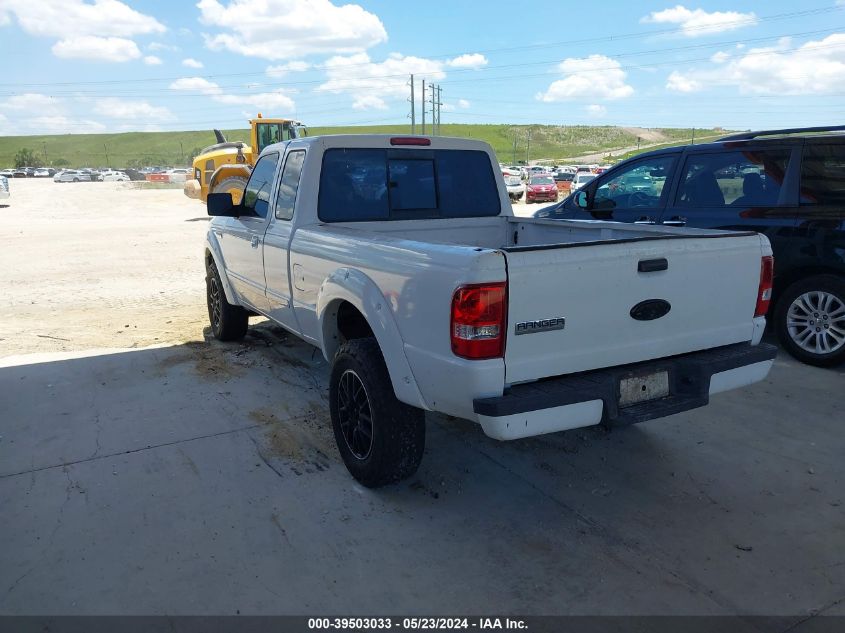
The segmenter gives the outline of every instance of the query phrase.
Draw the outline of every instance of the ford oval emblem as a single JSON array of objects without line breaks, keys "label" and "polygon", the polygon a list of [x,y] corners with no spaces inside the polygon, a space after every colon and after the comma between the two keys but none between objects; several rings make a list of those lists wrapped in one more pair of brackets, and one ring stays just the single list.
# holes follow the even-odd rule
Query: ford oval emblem
[{"label": "ford oval emblem", "polygon": [[647,321],[655,320],[664,316],[671,310],[671,306],[669,302],[661,299],[649,299],[636,304],[630,311],[630,315],[634,320]]}]

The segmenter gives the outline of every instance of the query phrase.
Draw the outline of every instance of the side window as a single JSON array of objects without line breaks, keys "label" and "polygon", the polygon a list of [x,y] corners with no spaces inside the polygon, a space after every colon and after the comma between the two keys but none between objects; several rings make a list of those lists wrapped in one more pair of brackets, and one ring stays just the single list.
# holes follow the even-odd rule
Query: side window
[{"label": "side window", "polygon": [[256,217],[265,218],[268,212],[270,195],[274,176],[279,159],[279,153],[273,153],[264,156],[257,162],[245,189],[242,204],[245,210],[253,212]]},{"label": "side window", "polygon": [[275,211],[275,217],[284,220],[288,220],[292,219],[303,164],[305,156],[305,150],[298,150],[289,153],[286,159],[283,170],[276,202]]},{"label": "side window", "polygon": [[677,197],[677,205],[686,207],[765,206],[774,206],[778,203],[791,151],[787,149],[760,150],[730,151],[708,154],[692,154],[688,156],[680,181]]},{"label": "side window", "polygon": [[206,161],[205,166],[205,173],[204,182],[208,183],[215,169],[215,163],[213,159],[211,159]]},{"label": "side window", "polygon": [[634,162],[611,177],[599,183],[593,198],[593,208],[597,210],[610,210],[618,208],[659,208],[663,189],[677,159],[676,155],[653,157]]},{"label": "side window", "polygon": [[845,203],[845,145],[838,144],[828,145],[807,145],[804,149],[801,171],[800,200],[801,204],[826,205],[841,205]]}]

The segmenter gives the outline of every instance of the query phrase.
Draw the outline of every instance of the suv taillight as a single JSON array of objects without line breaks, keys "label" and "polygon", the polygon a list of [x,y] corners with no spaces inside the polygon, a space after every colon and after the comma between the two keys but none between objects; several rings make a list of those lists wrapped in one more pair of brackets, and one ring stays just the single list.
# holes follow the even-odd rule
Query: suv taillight
[{"label": "suv taillight", "polygon": [[487,359],[503,357],[506,325],[506,282],[467,285],[458,288],[453,295],[451,311],[451,344],[454,355],[470,359]]},{"label": "suv taillight", "polygon": [[765,316],[769,308],[772,294],[773,276],[773,256],[764,256],[761,260],[760,278],[754,317]]}]

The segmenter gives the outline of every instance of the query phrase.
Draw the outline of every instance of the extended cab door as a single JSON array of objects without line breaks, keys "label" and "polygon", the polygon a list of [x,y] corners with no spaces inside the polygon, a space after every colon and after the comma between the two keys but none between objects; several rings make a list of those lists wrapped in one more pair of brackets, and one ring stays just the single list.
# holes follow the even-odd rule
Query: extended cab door
[{"label": "extended cab door", "polygon": [[265,280],[262,243],[269,219],[269,203],[274,178],[279,159],[279,153],[271,153],[261,157],[255,166],[244,192],[240,217],[228,219],[224,233],[220,241],[228,277],[239,295],[245,302],[260,311],[266,312],[268,308],[265,291]]},{"label": "extended cab door", "polygon": [[299,332],[291,302],[292,291],[289,270],[289,248],[293,231],[292,222],[302,168],[306,153],[305,149],[293,149],[286,154],[274,207],[271,221],[264,238],[264,263],[266,283],[266,292],[269,310],[268,316],[295,332]]}]

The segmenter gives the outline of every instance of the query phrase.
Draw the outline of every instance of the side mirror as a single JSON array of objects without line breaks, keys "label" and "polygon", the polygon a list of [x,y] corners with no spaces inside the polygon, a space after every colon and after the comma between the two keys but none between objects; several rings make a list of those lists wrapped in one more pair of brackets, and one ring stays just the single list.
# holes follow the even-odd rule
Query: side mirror
[{"label": "side mirror", "polygon": [[221,193],[210,193],[207,197],[207,212],[209,216],[238,217],[242,214],[240,205],[235,205],[231,193],[227,192]]},{"label": "side mirror", "polygon": [[574,201],[577,206],[582,209],[588,209],[589,206],[587,193],[583,190],[579,190],[575,195]]}]

